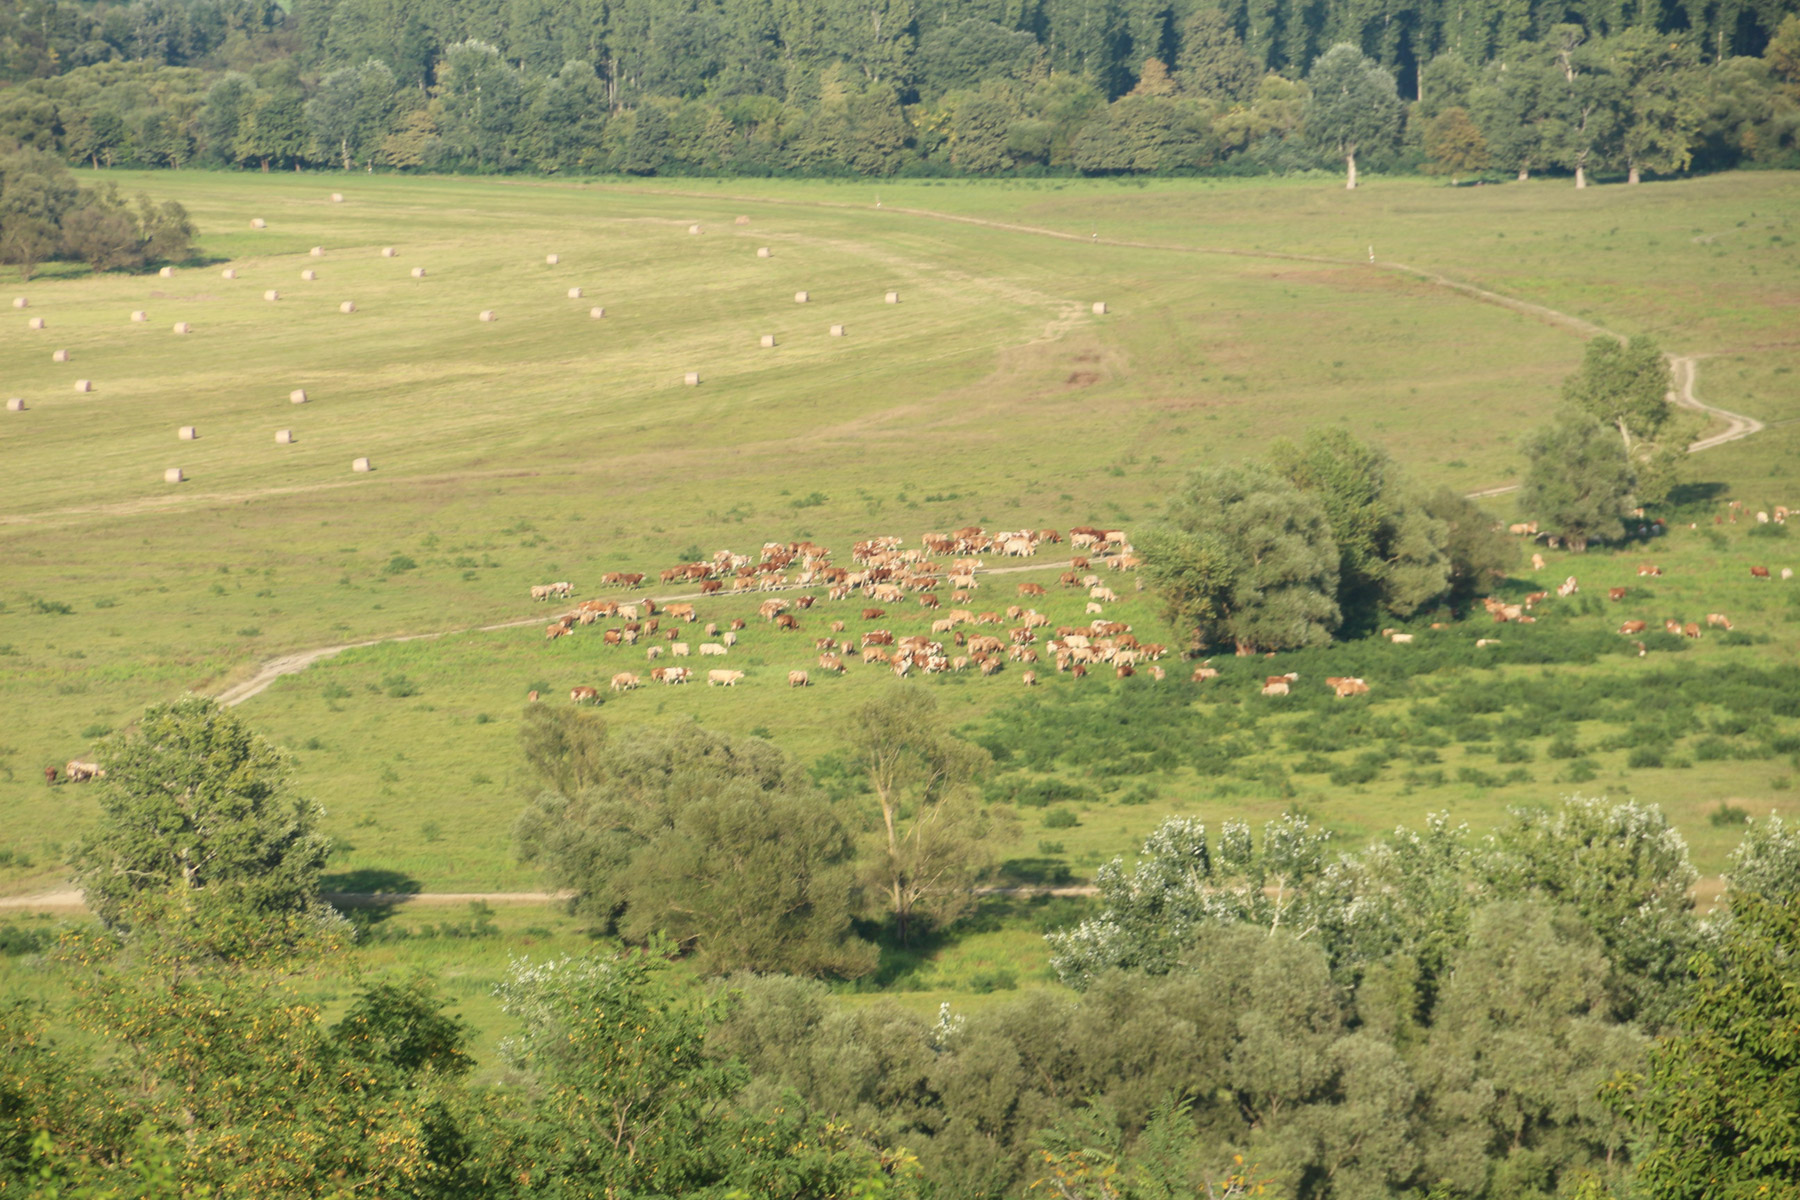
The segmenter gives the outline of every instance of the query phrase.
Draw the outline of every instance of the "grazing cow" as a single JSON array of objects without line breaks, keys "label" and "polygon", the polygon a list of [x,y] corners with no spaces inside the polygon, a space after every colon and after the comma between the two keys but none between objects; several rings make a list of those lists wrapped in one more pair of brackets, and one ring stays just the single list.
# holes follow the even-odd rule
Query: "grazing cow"
[{"label": "grazing cow", "polygon": [[1034,583],[1020,583],[1018,587],[1018,595],[1022,597],[1040,597],[1047,594],[1046,590],[1042,585]]},{"label": "grazing cow", "polygon": [[690,669],[686,667],[668,667],[662,669],[662,682],[669,685],[685,684],[691,676]]},{"label": "grazing cow", "polygon": [[884,609],[878,608],[865,608],[862,612],[862,619],[867,620],[876,620],[885,617],[886,613]]},{"label": "grazing cow", "polygon": [[1707,626],[1714,628],[1722,628],[1729,631],[1733,628],[1732,623],[1726,615],[1721,613],[1709,613],[1706,618]]},{"label": "grazing cow", "polygon": [[1509,526],[1508,533],[1515,535],[1535,535],[1539,532],[1537,522],[1529,523],[1516,523]]},{"label": "grazing cow", "polygon": [[789,614],[780,614],[775,617],[775,625],[778,630],[789,631],[797,631],[801,628],[797,618]]},{"label": "grazing cow", "polygon": [[1686,637],[1697,640],[1702,637],[1702,631],[1700,624],[1689,622],[1681,626],[1681,633]]},{"label": "grazing cow", "polygon": [[539,692],[535,689],[528,692],[528,702],[535,703],[539,700]]},{"label": "grazing cow", "polygon": [[920,596],[919,600],[920,606],[930,609],[936,609],[940,607],[940,601],[938,596],[933,593],[927,593]]},{"label": "grazing cow", "polygon": [[689,643],[676,641],[671,643],[670,650],[672,655],[678,657],[684,657],[689,656],[690,651]]},{"label": "grazing cow", "polygon": [[104,777],[105,773],[96,763],[77,760],[71,760],[64,766],[64,776],[68,782],[85,782]]},{"label": "grazing cow", "polygon": [[532,585],[530,588],[531,599],[536,602],[541,602],[546,601],[550,598],[551,590],[548,585]]},{"label": "grazing cow", "polygon": [[620,618],[627,621],[634,621],[639,618],[640,612],[637,604],[622,604],[617,606],[616,615]]},{"label": "grazing cow", "polygon": [[1412,643],[1414,639],[1414,635],[1409,633],[1394,633],[1389,640],[1394,644],[1408,644]]},{"label": "grazing cow", "polygon": [[1492,639],[1484,638],[1477,640],[1475,644],[1477,648],[1488,648],[1502,644],[1499,639]]},{"label": "grazing cow", "polygon": [[722,590],[724,585],[723,581],[710,579],[701,581],[699,585],[699,589],[702,594],[709,595],[714,594]]},{"label": "grazing cow", "polygon": [[646,660],[653,661],[659,658],[662,653],[662,647],[656,646],[649,646],[646,651]]},{"label": "grazing cow", "polygon": [[788,683],[790,687],[805,687],[809,685],[808,673],[803,670],[790,670],[788,674]]},{"label": "grazing cow", "polygon": [[579,703],[583,701],[592,701],[597,702],[599,694],[596,688],[589,686],[577,686],[571,689],[570,696],[572,703]]},{"label": "grazing cow", "polygon": [[744,678],[744,672],[736,670],[720,670],[716,669],[708,672],[708,685],[735,686],[737,682]]},{"label": "grazing cow", "polygon": [[1022,685],[1029,687],[1036,686],[1037,682],[1037,677],[1035,671],[1028,670],[1022,673],[1021,678]]},{"label": "grazing cow", "polygon": [[730,624],[731,631],[741,631],[745,629],[747,624],[744,619],[733,619]]},{"label": "grazing cow", "polygon": [[831,654],[824,654],[819,657],[818,664],[820,669],[843,675],[845,667],[841,657]]},{"label": "grazing cow", "polygon": [[1166,673],[1163,667],[1152,665],[1149,669],[1154,680],[1161,681],[1166,678]]},{"label": "grazing cow", "polygon": [[1122,663],[1115,667],[1116,677],[1122,679],[1132,677],[1135,673],[1135,667],[1128,663]]},{"label": "grazing cow", "polygon": [[1288,695],[1290,690],[1289,681],[1284,678],[1278,678],[1265,683],[1261,690],[1263,695],[1267,696]]},{"label": "grazing cow", "polygon": [[560,623],[547,626],[545,633],[546,639],[551,640],[566,636],[570,633],[570,628]]},{"label": "grazing cow", "polygon": [[1566,598],[1577,593],[1579,589],[1576,577],[1570,575],[1557,589],[1557,594],[1561,597]]},{"label": "grazing cow", "polygon": [[1194,670],[1192,677],[1192,682],[1204,682],[1208,680],[1218,678],[1220,673],[1217,669],[1207,665],[1201,665]]},{"label": "grazing cow", "polygon": [[738,638],[735,632],[728,631],[721,636],[721,641],[726,647],[736,646]]},{"label": "grazing cow", "polygon": [[1640,564],[1637,569],[1637,572],[1640,577],[1657,577],[1662,575],[1662,570],[1659,565],[1653,564]]},{"label": "grazing cow", "polygon": [[1665,632],[1678,635],[1682,632],[1682,626],[1680,622],[1671,618],[1665,618]]},{"label": "grazing cow", "polygon": [[700,643],[699,650],[700,656],[723,656],[727,654],[727,647],[721,643]]},{"label": "grazing cow", "polygon": [[1103,602],[1115,602],[1117,598],[1116,594],[1109,588],[1101,586],[1092,586],[1089,590],[1090,599]]},{"label": "grazing cow", "polygon": [[1003,669],[1004,660],[996,656],[980,659],[980,674],[986,676],[998,673]]},{"label": "grazing cow", "polygon": [[1753,578],[1762,579],[1766,580],[1770,578],[1770,570],[1765,566],[1751,566],[1750,573]]},{"label": "grazing cow", "polygon": [[1336,697],[1340,699],[1356,695],[1368,695],[1370,690],[1364,679],[1353,677],[1347,677],[1326,681],[1333,687]]},{"label": "grazing cow", "polygon": [[603,642],[607,645],[617,645],[621,644],[623,637],[623,631],[620,629],[608,629],[603,632]]},{"label": "grazing cow", "polygon": [[1544,557],[1541,553],[1534,553],[1531,560],[1533,569],[1537,571],[1542,571],[1546,566],[1546,561]]},{"label": "grazing cow", "polygon": [[53,785],[57,782],[58,770],[55,766],[44,767],[45,780],[47,785]]},{"label": "grazing cow", "polygon": [[692,604],[671,604],[663,612],[671,618],[680,618],[689,623],[696,622],[697,616]]},{"label": "grazing cow", "polygon": [[1616,602],[1622,601],[1626,596],[1628,589],[1624,587],[1609,588],[1608,595],[1609,600]]}]

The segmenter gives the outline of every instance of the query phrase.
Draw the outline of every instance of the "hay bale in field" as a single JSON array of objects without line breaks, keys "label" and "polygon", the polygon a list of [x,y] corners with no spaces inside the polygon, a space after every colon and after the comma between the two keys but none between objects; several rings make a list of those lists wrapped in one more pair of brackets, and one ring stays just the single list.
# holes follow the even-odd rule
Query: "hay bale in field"
[{"label": "hay bale in field", "polygon": [[600,319],[605,317],[605,311],[604,307],[598,306],[590,307],[590,318],[595,319]]},{"label": "hay bale in field", "polygon": [[764,246],[757,249],[756,253],[757,257],[766,259],[772,256],[771,248]]},{"label": "hay bale in field", "polygon": [[804,291],[795,292],[794,299],[796,303],[804,304],[809,302],[810,296],[808,292]]},{"label": "hay bale in field", "polygon": [[91,381],[87,379],[78,379],[74,385],[74,390],[78,393],[89,393],[94,389]]},{"label": "hay bale in field", "polygon": [[481,322],[488,323],[494,322],[497,318],[497,313],[493,310],[482,310],[479,314],[479,319]]},{"label": "hay bale in field", "polygon": [[8,412],[21,412],[26,410],[26,402],[21,398],[9,398],[6,403],[6,407]]},{"label": "hay bale in field", "polygon": [[280,300],[280,293],[274,289],[269,289],[264,292],[263,297],[265,301],[273,302]]},{"label": "hay bale in field", "polygon": [[197,427],[191,426],[183,426],[178,428],[178,440],[187,441],[192,441],[197,440]]},{"label": "hay bale in field", "polygon": [[396,249],[391,246],[381,248],[380,256],[384,258],[392,258],[396,257]]},{"label": "hay bale in field", "polygon": [[840,338],[845,336],[845,326],[841,324],[835,324],[830,326],[829,333],[830,337],[838,337]]},{"label": "hay bale in field", "polygon": [[29,300],[24,297],[18,297],[13,300],[12,304],[15,309],[23,309],[29,306]]},{"label": "hay bale in field", "polygon": [[250,226],[253,229],[259,230],[266,227],[266,221],[261,217],[251,219]]},{"label": "hay bale in field", "polygon": [[352,467],[353,472],[360,473],[369,473],[373,470],[370,460],[366,457],[360,457],[353,460]]},{"label": "hay bale in field", "polygon": [[410,273],[412,278],[421,279],[427,275],[424,267],[413,267]]},{"label": "hay bale in field", "polygon": [[569,288],[567,292],[567,298],[572,299],[578,299],[583,298],[584,293],[582,288],[578,286]]},{"label": "hay bale in field", "polygon": [[334,203],[342,203],[344,199],[343,194],[335,192],[331,194],[331,201]]},{"label": "hay bale in field", "polygon": [[173,278],[175,273],[173,266],[164,266],[159,271],[159,277],[164,278]]},{"label": "hay bale in field", "polygon": [[238,274],[234,268],[225,268],[221,273],[222,278],[228,280],[235,280]]},{"label": "hay bale in field", "polygon": [[898,291],[890,291],[885,294],[885,303],[890,304],[896,304],[900,303]]},{"label": "hay bale in field", "polygon": [[182,469],[178,467],[172,467],[165,470],[163,478],[165,483],[179,483],[184,481],[185,477]]},{"label": "hay bale in field", "polygon": [[146,311],[142,310],[133,310],[130,315],[130,321],[134,323],[145,323],[148,319],[148,315]]},{"label": "hay bale in field", "polygon": [[545,261],[547,265],[554,266],[560,264],[560,254],[552,253],[545,256]]},{"label": "hay bale in field", "polygon": [[47,327],[44,319],[40,317],[33,317],[28,320],[28,328],[32,330],[42,330]]},{"label": "hay bale in field", "polygon": [[320,258],[324,256],[324,250],[322,246],[315,246],[310,249],[309,253],[311,257]]},{"label": "hay bale in field", "polygon": [[184,321],[175,323],[172,327],[173,332],[178,335],[185,335],[191,332],[192,327],[190,323]]},{"label": "hay bale in field", "polygon": [[53,362],[60,363],[65,363],[70,361],[70,352],[66,349],[59,349],[54,351],[52,356]]},{"label": "hay bale in field", "polygon": [[750,224],[750,218],[746,215],[740,215],[734,218],[734,223],[739,226],[744,226]]},{"label": "hay bale in field", "polygon": [[317,275],[315,271],[311,269],[305,269],[300,274],[301,280],[309,282],[316,281]]},{"label": "hay bale in field", "polygon": [[282,429],[275,432],[275,442],[279,445],[286,445],[293,444],[294,440],[294,436],[292,430],[288,429]]},{"label": "hay bale in field", "polygon": [[684,383],[688,386],[698,386],[700,382],[700,376],[698,372],[687,372],[684,377]]},{"label": "hay bale in field", "polygon": [[776,339],[774,335],[765,334],[760,337],[760,344],[762,348],[774,348],[776,345]]},{"label": "hay bale in field", "polygon": [[1094,315],[1104,315],[1109,311],[1106,302],[1101,301],[1092,303],[1092,311]]},{"label": "hay bale in field", "polygon": [[309,397],[304,389],[295,389],[290,392],[289,397],[291,403],[296,404],[303,404],[308,402]]},{"label": "hay bale in field", "polygon": [[339,312],[345,314],[350,314],[355,312],[357,307],[354,301],[343,301],[339,306]]}]

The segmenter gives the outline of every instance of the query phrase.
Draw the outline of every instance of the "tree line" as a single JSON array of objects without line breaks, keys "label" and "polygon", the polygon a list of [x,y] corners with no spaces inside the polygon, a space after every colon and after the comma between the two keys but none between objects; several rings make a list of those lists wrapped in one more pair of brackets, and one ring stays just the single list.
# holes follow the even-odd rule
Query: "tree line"
[{"label": "tree line", "polygon": [[[536,706],[521,741],[538,785],[520,831],[598,925],[623,935],[627,948],[513,964],[496,993],[507,1022],[504,1082],[472,1083],[471,1031],[427,976],[363,978],[343,958],[356,932],[319,899],[319,809],[295,794],[284,755],[212,700],[154,706],[109,745],[99,824],[73,861],[100,926],[69,931],[42,964],[70,986],[66,1006],[0,1005],[0,1190],[86,1200],[172,1195],[471,1197],[1023,1197],[1047,1191],[1082,1200],[1245,1194],[1324,1200],[1411,1195],[1525,1198],[1741,1195],[1792,1176],[1800,1061],[1786,1032],[1800,1014],[1792,949],[1800,924],[1800,832],[1775,817],[1748,822],[1716,914],[1696,916],[1685,843],[1653,806],[1582,799],[1517,812],[1482,839],[1438,816],[1349,852],[1294,812],[1253,829],[1171,817],[1131,861],[1104,866],[1092,916],[1048,935],[1052,966],[1065,983],[970,1015],[919,1016],[888,1001],[843,1007],[820,980],[864,970],[844,919],[861,890],[889,909],[895,878],[919,880],[923,850],[906,848],[938,779],[981,765],[920,707],[899,714],[910,731],[866,748],[864,787],[835,798],[759,739],[642,730],[609,744],[588,713]],[[917,890],[916,925],[955,920],[967,877],[944,876]],[[293,988],[296,968],[342,985],[334,1020]],[[910,762],[892,836],[878,778],[883,760]]]},{"label": "tree line", "polygon": [[973,6],[936,0],[808,0],[792,3],[554,0],[396,5],[386,0],[302,0],[289,13],[264,0],[136,0],[128,6],[33,0],[0,21],[0,136],[89,166],[306,168],[661,174],[821,175],[1264,172],[1362,165],[1449,173],[1566,171],[1583,183],[1599,172],[1641,175],[1800,162],[1800,24],[1790,0],[1645,8],[1627,5],[1290,3],[1286,0],[994,0]]}]

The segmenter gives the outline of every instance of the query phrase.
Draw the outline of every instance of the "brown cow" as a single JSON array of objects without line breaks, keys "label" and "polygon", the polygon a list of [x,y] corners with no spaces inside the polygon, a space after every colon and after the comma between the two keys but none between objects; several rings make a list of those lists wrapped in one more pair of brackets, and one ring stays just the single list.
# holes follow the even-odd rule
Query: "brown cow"
[{"label": "brown cow", "polygon": [[775,625],[778,630],[791,631],[797,631],[801,628],[797,618],[789,614],[778,614],[775,618]]},{"label": "brown cow", "polygon": [[596,688],[589,686],[576,686],[571,689],[570,696],[572,702],[579,703],[585,700],[598,702],[598,692]]},{"label": "brown cow", "polygon": [[1027,670],[1021,674],[1021,681],[1023,685],[1028,687],[1036,685],[1037,681],[1036,672]]},{"label": "brown cow", "polygon": [[1715,628],[1722,628],[1729,631],[1733,628],[1732,623],[1726,615],[1721,613],[1709,613],[1706,618],[1707,626]]},{"label": "brown cow", "polygon": [[53,785],[57,782],[58,769],[52,765],[43,769],[47,785]]},{"label": "brown cow", "polygon": [[1086,676],[1088,672],[1085,664],[1079,663],[1074,663],[1071,669],[1072,676],[1076,678],[1081,678]]},{"label": "brown cow", "polygon": [[1662,570],[1659,565],[1651,564],[1640,564],[1636,571],[1640,577],[1654,577],[1662,575]]},{"label": "brown cow", "polygon": [[1698,640],[1702,635],[1702,631],[1701,626],[1696,623],[1689,622],[1681,626],[1681,633],[1686,637]]},{"label": "brown cow", "polygon": [[1647,622],[1643,620],[1631,620],[1623,623],[1619,628],[1619,634],[1624,635],[1630,635],[1644,632],[1647,628]]},{"label": "brown cow", "polygon": [[805,687],[809,685],[809,677],[807,672],[803,670],[790,670],[788,674],[788,683],[790,687]]},{"label": "brown cow", "polygon": [[549,625],[546,629],[545,634],[547,640],[554,640],[568,635],[570,631],[568,627],[560,623]]},{"label": "brown cow", "polygon": [[1609,600],[1616,602],[1623,600],[1626,596],[1628,589],[1624,587],[1609,588],[1608,595]]},{"label": "brown cow", "polygon": [[883,618],[886,614],[884,609],[878,608],[865,608],[862,612],[862,619],[867,620],[875,620]]},{"label": "brown cow", "polygon": [[1764,579],[1766,580],[1770,578],[1770,574],[1769,569],[1765,566],[1751,566],[1750,573],[1753,578]]},{"label": "brown cow", "polygon": [[824,654],[819,657],[818,664],[821,669],[839,674],[843,674],[845,670],[844,664],[840,656],[829,654]]},{"label": "brown cow", "polygon": [[1203,665],[1196,668],[1192,676],[1192,681],[1198,683],[1219,677],[1220,672],[1214,667]]},{"label": "brown cow", "polygon": [[1116,677],[1122,679],[1132,677],[1135,673],[1135,669],[1132,665],[1126,664],[1122,664],[1115,667]]}]

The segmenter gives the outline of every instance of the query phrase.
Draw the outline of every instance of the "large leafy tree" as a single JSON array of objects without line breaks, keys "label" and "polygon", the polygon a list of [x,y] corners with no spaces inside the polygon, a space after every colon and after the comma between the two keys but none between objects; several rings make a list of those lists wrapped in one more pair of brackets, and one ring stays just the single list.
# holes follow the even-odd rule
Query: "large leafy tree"
[{"label": "large leafy tree", "polygon": [[540,789],[518,821],[517,834],[522,857],[543,866],[552,885],[575,891],[574,908],[637,942],[666,933],[706,971],[744,969],[858,976],[873,967],[873,951],[850,933],[856,887],[853,841],[825,796],[813,788],[800,766],[760,739],[727,739],[690,724],[635,732],[628,741],[610,741],[599,719],[572,709],[529,708],[521,736]]},{"label": "large leafy tree", "polygon": [[1564,407],[1552,423],[1534,430],[1521,444],[1529,463],[1519,496],[1519,508],[1565,540],[1573,551],[1584,552],[1592,540],[1616,536],[1636,503],[1636,475],[1629,460],[1620,448],[1614,430],[1576,408]]},{"label": "large leafy tree", "polygon": [[1617,429],[1626,454],[1631,457],[1638,444],[1655,438],[1672,415],[1666,399],[1671,389],[1670,369],[1656,340],[1639,334],[1624,342],[1602,335],[1588,342],[1581,365],[1564,382],[1564,401],[1593,419]]},{"label": "large leafy tree", "polygon": [[217,701],[193,696],[147,709],[135,728],[101,750],[106,775],[99,794],[100,817],[94,832],[74,851],[73,864],[89,906],[111,929],[129,930],[171,917],[201,921],[222,940],[220,950],[242,952],[267,942],[284,940],[326,912],[319,897],[319,877],[331,843],[316,830],[321,809],[295,794],[284,755]]},{"label": "large leafy tree", "polygon": [[952,734],[933,697],[920,687],[895,687],[853,711],[846,733],[846,754],[860,769],[879,818],[866,868],[869,885],[882,896],[903,944],[923,924],[942,928],[967,912],[975,902],[974,887],[993,860],[989,839],[999,818],[983,806],[973,785],[990,761],[986,751]]},{"label": "large leafy tree", "polygon": [[1685,38],[1667,36],[1654,29],[1636,26],[1614,35],[1601,47],[1611,70],[1624,87],[1621,140],[1621,153],[1627,167],[1629,184],[1637,184],[1645,170],[1669,175],[1688,168],[1703,116],[1702,84],[1697,71],[1697,53]]},{"label": "large leafy tree", "polygon": [[1357,153],[1387,149],[1398,142],[1403,112],[1392,74],[1347,42],[1333,46],[1315,62],[1307,78],[1312,90],[1304,125],[1307,139],[1321,151],[1335,155],[1347,165],[1346,188],[1357,187]]},{"label": "large leafy tree", "polygon": [[1173,622],[1196,631],[1202,643],[1231,643],[1240,654],[1324,644],[1338,626],[1339,552],[1321,503],[1272,471],[1250,464],[1196,470],[1172,500],[1165,521],[1138,538],[1147,576],[1155,585]]}]

